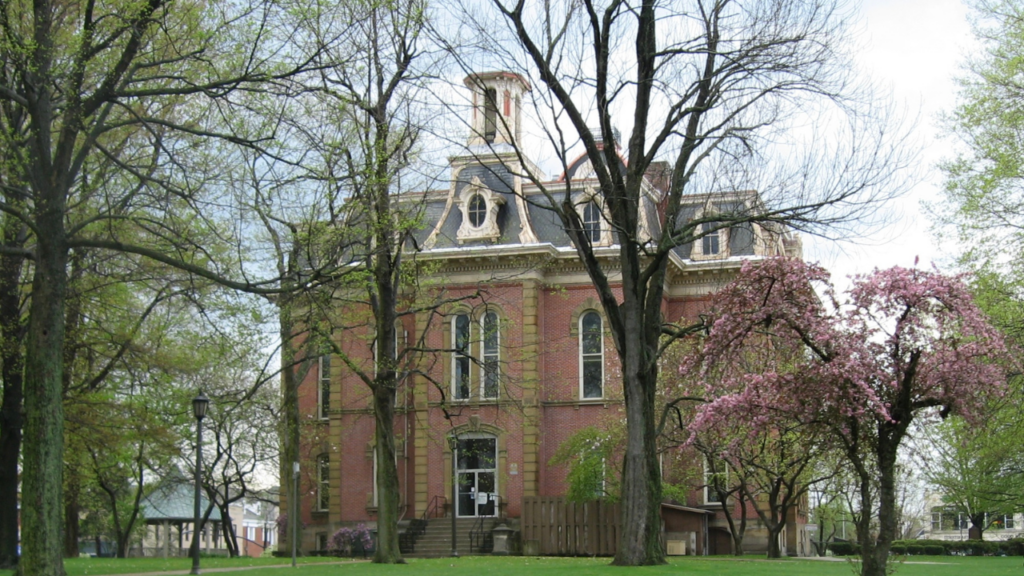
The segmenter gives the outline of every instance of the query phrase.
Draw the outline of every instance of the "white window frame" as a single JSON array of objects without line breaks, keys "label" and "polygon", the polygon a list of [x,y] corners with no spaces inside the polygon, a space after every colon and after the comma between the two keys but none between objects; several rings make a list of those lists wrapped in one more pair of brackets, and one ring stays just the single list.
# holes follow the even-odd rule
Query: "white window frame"
[{"label": "white window frame", "polygon": [[[729,245],[730,237],[730,228],[722,225],[722,222],[704,222],[700,226],[699,234],[708,234],[708,236],[702,236],[693,240],[690,255],[691,260],[711,260],[728,258],[731,254]],[[717,236],[719,246],[719,250],[714,253],[706,253],[704,249],[705,239],[712,235]],[[706,207],[697,211],[695,215],[695,219],[701,219],[707,217],[712,217],[718,213],[713,207]],[[718,226],[723,226],[711,233],[707,232],[707,228],[713,228]]]},{"label": "white window frame", "polygon": [[331,360],[329,354],[323,354],[318,359],[317,388],[317,413],[320,420],[329,420],[331,377]]},{"label": "white window frame", "polygon": [[[710,485],[709,478],[711,474],[709,464],[706,459],[704,462],[704,477],[703,500],[705,505],[725,505],[722,501],[717,500],[718,496]],[[728,485],[730,472],[728,464],[723,461],[722,464],[724,468],[725,481]],[[713,496],[716,500],[711,500]]]},{"label": "white window frame", "polygon": [[[493,310],[487,310],[480,316],[480,355],[481,363],[479,389],[480,398],[486,400],[497,400],[500,396],[501,377],[500,362],[501,340],[501,320],[497,312]],[[496,343],[493,354],[487,351],[487,337],[488,333],[487,318],[492,314],[494,318],[494,334]],[[495,385],[494,395],[487,395],[488,360],[493,360],[496,380]]]},{"label": "white window frame", "polygon": [[330,502],[330,457],[328,453],[323,453],[317,456],[317,478],[315,511],[320,512],[325,512],[329,510]]},{"label": "white window frame", "polygon": [[[604,324],[604,319],[597,311],[591,309],[583,312],[578,319],[578,360],[579,382],[579,398],[583,400],[600,400],[605,398],[605,382],[606,378],[605,367]],[[601,393],[599,396],[586,397],[585,376],[584,366],[587,359],[594,360],[596,356],[600,360],[601,375],[600,379]],[[584,341],[585,333],[583,325],[584,320],[591,314],[595,314],[599,322],[598,353],[584,353]]]},{"label": "white window frame", "polygon": [[[461,312],[452,317],[450,328],[451,332],[450,339],[451,349],[451,397],[452,401],[467,401],[471,399],[473,390],[472,381],[472,360],[471,349],[472,321],[468,313]],[[459,397],[460,382],[458,376],[459,372],[458,365],[464,359],[465,363],[467,386],[467,392],[465,397]],[[458,322],[461,317],[466,317],[466,340],[464,348],[460,351],[458,344]]]}]

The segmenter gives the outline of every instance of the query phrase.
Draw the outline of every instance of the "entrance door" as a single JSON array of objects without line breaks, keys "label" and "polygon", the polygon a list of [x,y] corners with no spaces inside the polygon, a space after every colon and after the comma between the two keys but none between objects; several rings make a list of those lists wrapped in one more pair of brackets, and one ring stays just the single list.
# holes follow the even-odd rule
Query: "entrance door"
[{"label": "entrance door", "polygon": [[496,509],[497,479],[496,472],[496,438],[491,437],[460,439],[457,447],[458,480],[458,505],[457,516],[462,517],[494,516]]}]

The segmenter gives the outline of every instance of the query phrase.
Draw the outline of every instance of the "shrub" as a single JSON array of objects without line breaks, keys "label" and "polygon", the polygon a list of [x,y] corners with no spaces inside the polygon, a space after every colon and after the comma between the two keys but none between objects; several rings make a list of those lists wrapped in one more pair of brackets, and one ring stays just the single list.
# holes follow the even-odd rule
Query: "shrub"
[{"label": "shrub", "polygon": [[890,549],[891,554],[903,555],[907,555],[907,545],[900,543],[894,542]]},{"label": "shrub", "polygon": [[345,554],[354,555],[358,553],[364,555],[373,549],[373,539],[370,531],[364,524],[359,524],[353,528],[343,527],[336,531],[331,537],[328,543],[328,549],[340,555]]},{"label": "shrub", "polygon": [[852,542],[836,541],[829,544],[829,548],[835,556],[849,556],[859,553],[858,546]]},{"label": "shrub", "polygon": [[925,555],[943,555],[945,551],[944,547],[942,545],[932,544],[928,544],[923,547]]},{"label": "shrub", "polygon": [[925,551],[925,547],[921,545],[913,545],[907,545],[907,553],[910,555],[923,555]]}]

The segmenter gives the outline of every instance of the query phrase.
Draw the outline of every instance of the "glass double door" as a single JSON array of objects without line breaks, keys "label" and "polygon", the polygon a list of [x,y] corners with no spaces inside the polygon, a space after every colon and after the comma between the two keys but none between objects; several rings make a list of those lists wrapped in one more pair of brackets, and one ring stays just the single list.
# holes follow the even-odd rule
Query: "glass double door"
[{"label": "glass double door", "polygon": [[457,516],[462,517],[494,516],[497,509],[496,438],[476,438],[460,439],[457,447],[458,491]]}]

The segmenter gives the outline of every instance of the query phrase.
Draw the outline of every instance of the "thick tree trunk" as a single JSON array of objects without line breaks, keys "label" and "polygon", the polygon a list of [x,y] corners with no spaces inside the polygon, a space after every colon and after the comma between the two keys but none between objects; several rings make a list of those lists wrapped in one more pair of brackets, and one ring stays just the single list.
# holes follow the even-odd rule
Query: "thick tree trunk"
[{"label": "thick tree trunk", "polygon": [[278,550],[291,554],[292,548],[293,530],[295,540],[300,548],[302,542],[301,511],[297,518],[292,518],[292,502],[295,492],[293,482],[293,462],[299,462],[300,448],[300,420],[298,396],[298,386],[301,381],[301,369],[296,357],[296,350],[293,339],[296,335],[289,296],[282,295],[278,305],[280,336],[282,343],[281,352],[282,374],[282,415],[280,475],[281,490],[280,499],[281,506],[280,514],[287,517],[286,529],[283,534],[279,534]]},{"label": "thick tree trunk", "polygon": [[63,442],[64,420],[62,397],[65,292],[68,251],[64,242],[63,201],[50,202],[37,207],[39,228],[49,233],[38,239],[30,314],[25,370],[25,435],[33,440],[24,447],[22,524],[23,555],[19,567],[20,573],[26,576],[64,576],[62,535],[63,499]]},{"label": "thick tree trunk", "polygon": [[400,502],[400,486],[396,460],[396,446],[393,428],[395,390],[394,386],[379,386],[374,395],[375,406],[377,471],[375,480],[377,484],[378,504],[377,544],[373,560],[376,563],[404,563],[400,550],[398,525]]},{"label": "thick tree trunk", "polygon": [[631,282],[624,282],[624,301],[620,308],[626,335],[618,340],[619,354],[623,369],[623,380],[627,425],[627,439],[622,476],[622,532],[613,564],[628,566],[664,564],[665,559],[661,536],[661,512],[662,486],[656,447],[655,395],[657,382],[657,363],[652,359],[656,348],[649,348],[650,323],[645,321],[644,312],[636,293],[630,294]]},{"label": "thick tree trunk", "polygon": [[785,527],[784,523],[775,523],[775,524],[768,526],[767,558],[772,559],[782,558],[780,541],[779,537],[783,528]]},{"label": "thick tree trunk", "polygon": [[897,498],[895,482],[895,472],[898,441],[890,440],[890,433],[880,433],[879,444],[877,449],[878,467],[878,497],[879,501],[878,524],[878,533],[873,549],[874,560],[871,564],[872,571],[868,573],[868,565],[864,566],[863,576],[887,576],[887,563],[892,542],[895,538],[897,530]]},{"label": "thick tree trunk", "polygon": [[[24,261],[21,257],[2,255],[0,259],[0,364],[3,389],[2,403],[0,407],[0,569],[11,568],[17,564],[18,528],[18,479],[23,421],[22,417],[24,362],[23,334],[24,326],[21,316],[20,300],[21,296],[20,286]],[[5,229],[4,242],[8,245],[21,245],[16,241],[17,235]]]}]

